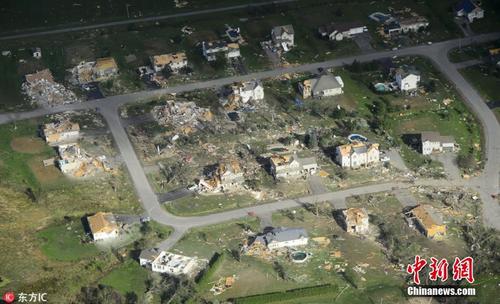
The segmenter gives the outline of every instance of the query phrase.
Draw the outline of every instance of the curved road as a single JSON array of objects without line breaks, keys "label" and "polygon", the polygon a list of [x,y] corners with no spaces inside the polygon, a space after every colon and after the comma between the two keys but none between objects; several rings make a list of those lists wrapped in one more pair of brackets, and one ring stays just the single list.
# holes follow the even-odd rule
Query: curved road
[{"label": "curved road", "polygon": [[118,111],[122,105],[140,100],[149,100],[167,94],[221,86],[237,81],[275,77],[286,73],[314,71],[320,68],[341,66],[354,60],[367,61],[393,56],[418,55],[430,58],[434,64],[455,86],[472,112],[476,115],[483,127],[485,140],[485,169],[480,177],[466,181],[455,182],[445,181],[420,181],[416,184],[471,187],[478,191],[484,204],[483,208],[485,224],[500,230],[500,205],[490,195],[499,191],[500,156],[500,125],[484,101],[475,90],[461,75],[457,70],[457,66],[449,62],[447,54],[450,49],[461,45],[492,40],[500,38],[500,32],[461,39],[451,40],[433,44],[417,46],[394,51],[374,52],[357,56],[260,72],[245,75],[187,84],[153,91],[146,91],[104,98],[99,100],[33,111],[0,115],[0,124],[70,110],[88,109],[97,107],[106,120],[131,177],[138,196],[147,214],[156,221],[174,227],[175,231],[168,239],[161,243],[158,247],[166,249],[176,243],[189,228],[207,225],[238,218],[245,216],[251,211],[256,213],[271,212],[308,203],[341,199],[351,196],[411,187],[412,183],[386,183],[359,187],[340,191],[308,196],[296,199],[289,199],[261,205],[197,217],[180,217],[170,214],[162,207],[149,183],[139,160],[121,122]]}]

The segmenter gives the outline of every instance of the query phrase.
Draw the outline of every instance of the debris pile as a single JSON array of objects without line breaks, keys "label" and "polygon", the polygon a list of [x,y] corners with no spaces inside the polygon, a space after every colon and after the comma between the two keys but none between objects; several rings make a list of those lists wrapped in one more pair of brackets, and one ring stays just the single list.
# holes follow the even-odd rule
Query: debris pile
[{"label": "debris pile", "polygon": [[32,103],[36,103],[42,106],[55,106],[64,104],[68,104],[80,101],[74,93],[55,81],[52,74],[48,68],[34,73],[25,75],[26,80],[22,85],[23,92],[30,98]]},{"label": "debris pile", "polygon": [[199,107],[193,102],[176,102],[172,100],[168,100],[165,105],[157,106],[153,108],[152,113],[153,116],[158,123],[162,125],[170,125],[175,127],[180,132],[184,134],[189,134],[195,131],[204,129],[205,123],[213,120],[213,115],[209,109]]},{"label": "debris pile", "polygon": [[236,280],[236,276],[234,274],[233,276],[223,277],[219,279],[219,280],[215,282],[210,290],[213,294],[213,295],[217,295],[221,294],[233,286]]},{"label": "debris pile", "polygon": [[77,143],[59,145],[57,148],[60,159],[57,162],[58,166],[63,173],[75,177],[85,177],[93,174],[100,170],[108,172],[112,170],[105,156],[92,157],[82,150]]}]

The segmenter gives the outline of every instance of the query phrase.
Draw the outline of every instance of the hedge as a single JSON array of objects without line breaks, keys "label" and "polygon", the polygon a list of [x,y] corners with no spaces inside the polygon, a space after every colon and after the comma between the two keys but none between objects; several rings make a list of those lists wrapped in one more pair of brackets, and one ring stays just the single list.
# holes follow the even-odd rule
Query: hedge
[{"label": "hedge", "polygon": [[293,300],[332,293],[337,293],[338,291],[337,286],[326,284],[315,286],[289,290],[281,292],[276,292],[257,295],[238,298],[233,299],[229,300],[235,304],[260,304],[276,302],[281,302],[289,300]]},{"label": "hedge", "polygon": [[226,255],[226,253],[225,252],[221,253],[216,252],[211,258],[207,267],[204,271],[203,270],[195,280],[199,287],[200,286],[207,284],[210,280],[213,275],[214,272],[216,272],[225,259]]}]

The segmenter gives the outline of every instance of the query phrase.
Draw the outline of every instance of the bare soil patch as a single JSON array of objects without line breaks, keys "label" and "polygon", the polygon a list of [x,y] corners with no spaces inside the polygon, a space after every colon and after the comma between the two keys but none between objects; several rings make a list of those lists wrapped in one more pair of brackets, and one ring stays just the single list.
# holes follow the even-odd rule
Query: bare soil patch
[{"label": "bare soil patch", "polygon": [[11,147],[14,151],[22,153],[35,154],[39,153],[43,151],[45,147],[45,143],[42,139],[38,138],[30,137],[15,137],[17,138],[13,138],[10,144]]}]

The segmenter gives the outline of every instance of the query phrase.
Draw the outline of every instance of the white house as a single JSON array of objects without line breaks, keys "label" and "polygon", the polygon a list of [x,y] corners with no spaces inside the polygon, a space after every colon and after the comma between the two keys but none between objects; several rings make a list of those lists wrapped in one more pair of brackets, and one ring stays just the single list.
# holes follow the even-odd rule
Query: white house
[{"label": "white house", "polygon": [[271,34],[272,42],[273,42],[275,46],[280,47],[286,52],[290,50],[290,49],[294,47],[294,30],[292,25],[285,25],[281,26],[277,26],[272,29]]},{"label": "white house", "polygon": [[180,255],[156,249],[148,249],[141,252],[139,259],[140,265],[146,267],[150,267],[153,272],[164,273],[176,276],[182,275],[186,275],[189,277],[195,276],[205,263],[205,261],[196,259],[196,258]]},{"label": "white house", "polygon": [[261,82],[258,80],[252,80],[252,81],[236,83],[231,86],[232,94],[239,97],[243,103],[247,103],[251,100],[256,101],[264,99],[264,89]]},{"label": "white house", "polygon": [[433,153],[439,153],[445,151],[455,151],[455,142],[453,136],[443,136],[436,132],[422,132],[420,136],[421,136],[421,153],[424,155],[429,155]]},{"label": "white house", "polygon": [[342,41],[340,40],[351,38],[356,35],[361,34],[368,31],[366,26],[358,22],[352,22],[350,23],[346,23],[332,24],[319,27],[318,31],[321,37],[331,40]]},{"label": "white house", "polygon": [[404,66],[395,70],[395,80],[399,87],[401,91],[412,91],[417,89],[421,78],[419,72],[406,66]]},{"label": "white house", "polygon": [[302,175],[308,175],[313,174],[318,170],[318,165],[314,157],[306,158],[300,158],[295,154],[291,155],[274,155],[270,157],[271,171],[272,175],[276,178],[280,178],[295,177]]},{"label": "white house", "polygon": [[112,213],[99,212],[94,215],[87,217],[87,221],[92,235],[92,237],[95,241],[111,239],[116,237],[119,233],[119,229],[114,216]]},{"label": "white house", "polygon": [[319,98],[338,95],[343,94],[343,90],[344,84],[342,78],[339,76],[334,76],[328,73],[326,73],[314,78],[309,79],[299,82],[299,89],[304,99],[311,97],[315,98]]},{"label": "white house", "polygon": [[81,151],[80,146],[76,143],[69,144],[63,144],[58,146],[57,148],[60,159],[57,162],[59,169],[65,174],[72,174],[76,171],[81,168],[84,163],[85,158]]},{"label": "white house", "polygon": [[347,144],[336,147],[336,162],[344,168],[357,168],[361,166],[365,166],[379,162],[380,158],[379,145],[375,143],[354,142],[354,143]]},{"label": "white house", "polygon": [[401,32],[405,33],[412,32],[417,32],[421,29],[425,28],[429,26],[429,21],[424,17],[419,16],[415,17],[405,18],[398,21],[400,26]]},{"label": "white house", "polygon": [[480,19],[484,18],[484,10],[480,7],[476,1],[470,0],[463,0],[456,6],[455,10],[456,16],[465,18],[471,23],[476,19]]},{"label": "white house", "polygon": [[37,47],[36,47],[32,49],[32,56],[37,59],[43,58],[42,57],[42,53],[41,48]]},{"label": "white house", "polygon": [[278,227],[280,228],[275,228],[268,232],[264,234],[257,236],[250,246],[255,244],[262,245],[266,246],[269,250],[273,250],[286,247],[294,247],[307,245],[309,240],[308,235],[306,230],[302,228],[288,228]]},{"label": "white house", "polygon": [[229,59],[239,57],[241,56],[239,47],[239,43],[228,43],[222,40],[218,40],[216,41],[206,42],[202,42],[202,49],[204,57],[209,61],[216,61],[218,53],[223,53],[226,58]]},{"label": "white house", "polygon": [[243,184],[245,180],[240,164],[236,160],[232,160],[226,163],[222,162],[216,165],[213,171],[209,173],[207,179],[200,179],[199,184],[202,190],[217,191],[221,191],[233,189]]},{"label": "white house", "polygon": [[186,54],[183,52],[174,53],[166,54],[151,56],[150,61],[151,59],[151,64],[155,72],[159,72],[167,68],[168,68],[173,72],[177,72],[181,69],[187,66],[188,63]]}]

